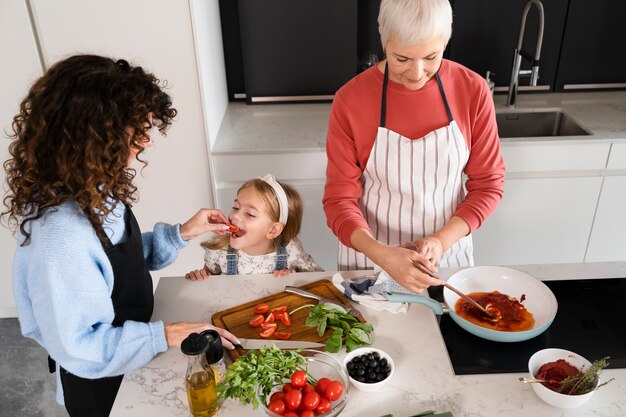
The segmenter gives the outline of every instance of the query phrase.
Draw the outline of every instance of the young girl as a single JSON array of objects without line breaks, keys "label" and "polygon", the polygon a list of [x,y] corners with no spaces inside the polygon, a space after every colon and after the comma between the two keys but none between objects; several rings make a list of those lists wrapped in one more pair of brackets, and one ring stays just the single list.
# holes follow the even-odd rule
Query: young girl
[{"label": "young girl", "polygon": [[218,236],[212,240],[201,243],[206,250],[204,267],[186,274],[187,279],[198,280],[206,279],[209,275],[228,274],[228,275],[273,273],[277,277],[293,272],[323,271],[303,248],[296,236],[300,231],[303,209],[302,201],[299,194],[291,186],[277,182],[272,174],[263,177],[250,180],[243,184],[238,191],[229,218],[235,230],[230,235]]}]

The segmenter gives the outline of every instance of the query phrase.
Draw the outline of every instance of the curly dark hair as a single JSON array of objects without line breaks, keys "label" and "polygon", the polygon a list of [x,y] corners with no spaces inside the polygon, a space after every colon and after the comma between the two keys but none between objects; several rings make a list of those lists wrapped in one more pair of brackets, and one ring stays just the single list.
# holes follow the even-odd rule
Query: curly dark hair
[{"label": "curly dark hair", "polygon": [[27,222],[40,218],[49,210],[68,200],[73,200],[85,214],[94,227],[101,242],[106,240],[102,225],[104,219],[112,209],[107,202],[113,199],[129,205],[137,200],[137,187],[132,183],[137,171],[128,166],[133,151],[137,152],[135,158],[144,165],[148,164],[139,157],[146,143],[150,141],[149,130],[154,125],[164,134],[177,113],[168,94],[162,90],[161,81],[141,67],[130,65],[127,61],[92,55],[74,55],[57,63],[33,84],[13,121],[9,150],[11,157],[3,165],[7,175],[8,190],[4,198],[6,208],[1,217],[7,216],[12,230],[19,230],[25,237],[23,245],[30,243],[30,234],[26,226]]}]

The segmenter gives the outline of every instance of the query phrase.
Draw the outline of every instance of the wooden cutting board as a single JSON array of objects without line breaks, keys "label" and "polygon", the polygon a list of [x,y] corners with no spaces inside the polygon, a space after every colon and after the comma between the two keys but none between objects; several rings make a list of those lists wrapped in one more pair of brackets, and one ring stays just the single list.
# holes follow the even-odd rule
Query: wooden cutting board
[{"label": "wooden cutting board", "polygon": [[[241,338],[261,339],[260,334],[263,329],[259,327],[255,328],[250,326],[249,322],[256,314],[253,310],[258,303],[267,303],[271,309],[286,305],[289,312],[305,304],[318,304],[317,300],[290,293],[284,291],[279,293],[224,310],[218,312],[212,315],[212,323],[227,330]],[[320,338],[315,327],[309,327],[305,325],[309,310],[305,308],[296,312],[291,316],[292,322],[291,326],[286,326],[281,322],[276,320],[278,332],[291,332],[291,340],[301,340],[325,343],[332,334],[332,330],[327,330]],[[318,281],[304,285],[300,287],[318,295],[332,300],[343,306],[351,307],[350,301],[326,278]],[[240,355],[244,355],[248,352],[240,347],[228,352],[235,361]],[[277,340],[273,335],[267,341]],[[364,318],[360,322],[367,322]]]}]

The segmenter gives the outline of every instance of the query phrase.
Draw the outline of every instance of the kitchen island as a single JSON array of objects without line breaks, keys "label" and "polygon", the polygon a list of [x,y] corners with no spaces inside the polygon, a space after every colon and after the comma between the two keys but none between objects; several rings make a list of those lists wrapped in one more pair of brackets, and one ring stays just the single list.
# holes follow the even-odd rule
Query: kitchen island
[{"label": "kitchen island", "polygon": [[[626,415],[626,369],[611,369],[603,371],[603,379],[614,377],[614,381],[600,389],[585,406],[572,410],[557,409],[544,403],[535,395],[530,386],[521,384],[517,379],[525,373],[455,376],[435,316],[431,310],[421,305],[411,304],[406,314],[395,314],[374,311],[363,306],[359,307],[367,319],[374,327],[374,346],[387,352],[394,358],[396,369],[392,379],[381,391],[373,394],[358,391],[351,387],[347,406],[341,415],[351,417],[378,417],[391,413],[396,417],[407,417],[426,410],[452,411],[455,417],[527,416],[614,417]],[[282,278],[275,278],[271,275],[215,276],[206,281],[199,282],[186,280],[182,277],[161,278],[156,291],[153,320],[176,321],[210,321],[213,313],[283,291],[285,285],[301,285],[332,276],[329,272],[291,274]],[[189,413],[184,383],[187,360],[178,348],[170,348],[140,369],[125,376],[112,411],[111,416],[130,417],[166,416],[187,417]],[[611,263],[535,265],[515,267],[543,280],[626,277],[626,261]],[[217,415],[226,417],[262,415],[260,411],[228,399]],[[451,276],[456,270],[443,268],[439,272],[443,279]],[[346,277],[362,275],[362,270],[342,274]],[[334,355],[340,362],[346,354],[344,350]]]}]

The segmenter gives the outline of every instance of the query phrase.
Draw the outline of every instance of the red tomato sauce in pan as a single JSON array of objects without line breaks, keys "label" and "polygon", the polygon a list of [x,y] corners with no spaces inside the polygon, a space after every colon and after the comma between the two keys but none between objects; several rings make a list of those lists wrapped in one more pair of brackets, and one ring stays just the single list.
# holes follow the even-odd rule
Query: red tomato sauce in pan
[{"label": "red tomato sauce in pan", "polygon": [[[468,296],[482,306],[494,316],[489,317],[470,304],[469,302],[461,298],[455,303],[455,312],[462,318],[470,322],[479,326],[494,330],[515,332],[529,330],[533,328],[535,321],[533,315],[515,298],[501,293],[497,291],[491,292],[477,292],[469,293]],[[525,295],[522,295],[521,299],[525,300]]]}]

